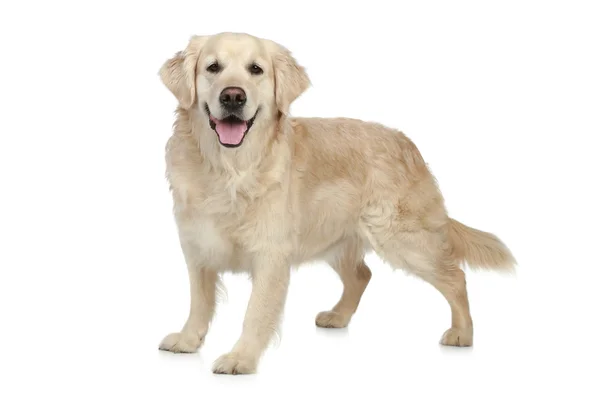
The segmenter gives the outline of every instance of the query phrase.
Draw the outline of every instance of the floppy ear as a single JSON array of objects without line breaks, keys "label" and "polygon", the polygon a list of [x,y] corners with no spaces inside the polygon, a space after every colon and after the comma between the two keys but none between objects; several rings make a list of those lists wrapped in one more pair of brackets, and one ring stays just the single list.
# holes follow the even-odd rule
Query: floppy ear
[{"label": "floppy ear", "polygon": [[310,85],[310,80],[303,67],[299,65],[288,49],[272,41],[267,40],[267,45],[270,51],[273,63],[275,83],[275,99],[278,110],[287,116],[291,103],[299,97]]},{"label": "floppy ear", "polygon": [[186,49],[178,52],[170,59],[164,63],[159,72],[160,78],[165,85],[174,95],[184,109],[188,109],[194,104],[196,96],[195,79],[196,81],[196,66],[200,52],[207,38],[206,36],[192,36]]}]

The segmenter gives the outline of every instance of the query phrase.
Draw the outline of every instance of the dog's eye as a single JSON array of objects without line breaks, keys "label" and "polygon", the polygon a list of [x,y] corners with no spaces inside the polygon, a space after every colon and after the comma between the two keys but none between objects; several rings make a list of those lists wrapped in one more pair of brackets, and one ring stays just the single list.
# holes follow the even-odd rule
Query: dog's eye
[{"label": "dog's eye", "polygon": [[255,75],[259,75],[263,73],[263,71],[261,67],[254,63],[250,65],[249,70],[251,74]]},{"label": "dog's eye", "polygon": [[216,73],[220,72],[221,68],[221,66],[217,63],[219,62],[214,62],[207,67],[207,71],[212,73]]}]

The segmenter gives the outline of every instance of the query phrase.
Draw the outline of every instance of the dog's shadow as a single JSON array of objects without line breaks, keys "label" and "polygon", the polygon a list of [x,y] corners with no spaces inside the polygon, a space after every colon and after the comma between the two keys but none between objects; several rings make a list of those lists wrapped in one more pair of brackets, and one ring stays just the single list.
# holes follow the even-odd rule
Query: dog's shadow
[{"label": "dog's shadow", "polygon": [[315,326],[316,335],[321,337],[328,338],[345,338],[349,336],[349,327],[341,328],[324,328],[317,326]]},{"label": "dog's shadow", "polygon": [[159,359],[163,362],[167,363],[171,362],[180,364],[183,363],[189,363],[205,365],[205,360],[201,353],[201,349],[193,353],[174,353],[167,351],[162,350],[158,350],[157,353]]},{"label": "dog's shadow", "polygon": [[439,345],[440,352],[446,356],[464,357],[469,356],[473,353],[473,346],[466,347],[448,346],[440,344]]}]

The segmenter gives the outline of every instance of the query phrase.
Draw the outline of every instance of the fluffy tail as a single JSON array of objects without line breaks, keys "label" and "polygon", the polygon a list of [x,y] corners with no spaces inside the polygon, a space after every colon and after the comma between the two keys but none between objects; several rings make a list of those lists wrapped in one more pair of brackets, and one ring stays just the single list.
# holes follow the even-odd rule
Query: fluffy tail
[{"label": "fluffy tail", "polygon": [[450,218],[449,236],[456,256],[462,263],[467,263],[470,268],[475,269],[484,269],[495,270],[505,272],[510,272],[514,271],[516,261],[511,252],[501,240],[493,234],[475,229],[467,226],[455,220]]}]

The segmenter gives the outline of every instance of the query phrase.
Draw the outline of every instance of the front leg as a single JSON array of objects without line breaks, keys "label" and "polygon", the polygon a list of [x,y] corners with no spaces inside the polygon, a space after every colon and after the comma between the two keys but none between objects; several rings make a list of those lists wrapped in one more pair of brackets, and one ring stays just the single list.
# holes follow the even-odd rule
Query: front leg
[{"label": "front leg", "polygon": [[216,291],[219,278],[217,272],[211,268],[207,268],[201,263],[196,260],[195,253],[196,249],[193,245],[186,243],[182,243],[182,249],[186,262],[189,276],[190,290],[190,307],[189,316],[181,332],[173,333],[166,336],[159,345],[159,349],[176,353],[190,353],[194,352],[202,345],[210,323],[214,314],[216,302]]},{"label": "front leg", "polygon": [[230,353],[224,355],[217,359],[213,366],[213,372],[221,374],[247,374],[254,373],[262,354],[269,344],[279,325],[284,307],[290,278],[290,267],[285,256],[268,252],[268,254],[262,254],[255,258],[252,271],[252,290],[244,321],[242,334]]}]

